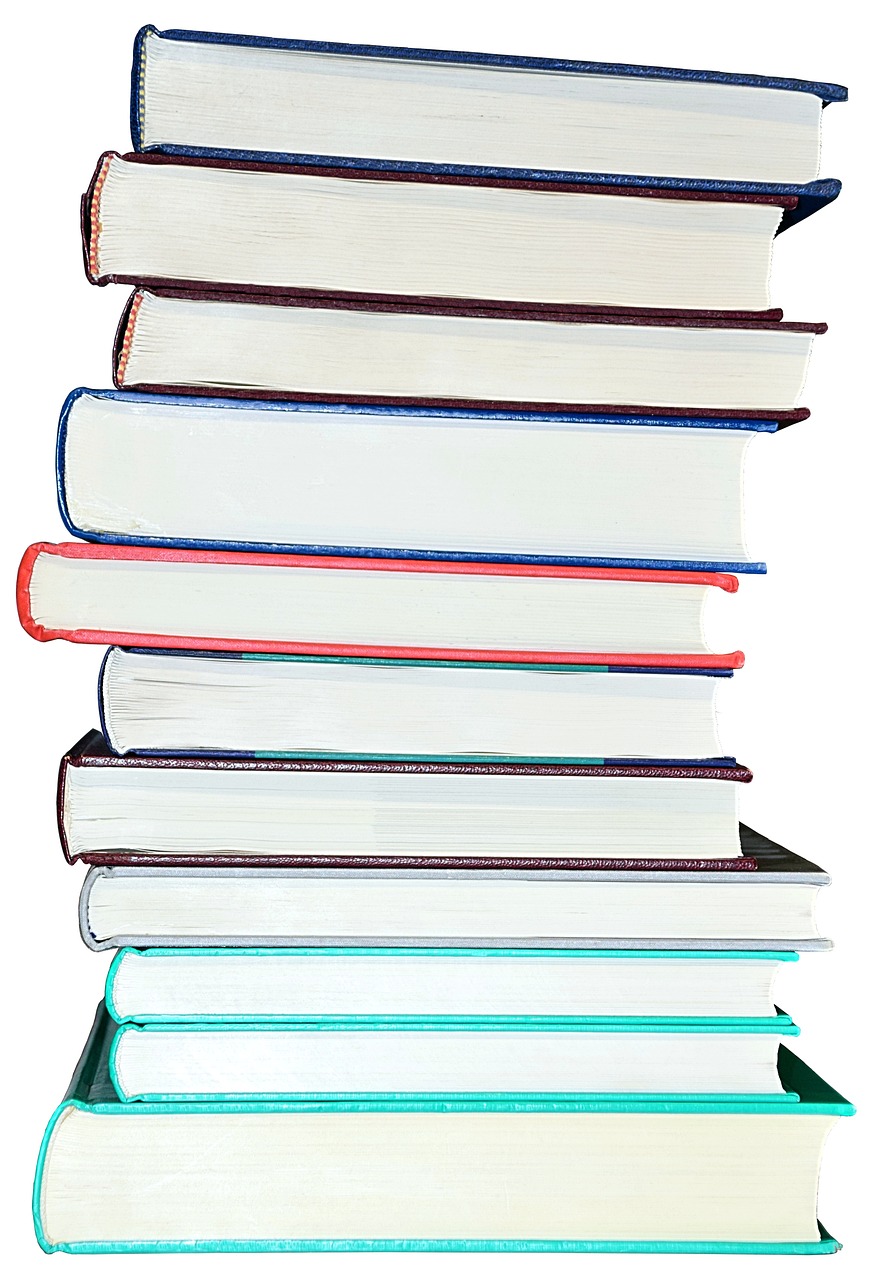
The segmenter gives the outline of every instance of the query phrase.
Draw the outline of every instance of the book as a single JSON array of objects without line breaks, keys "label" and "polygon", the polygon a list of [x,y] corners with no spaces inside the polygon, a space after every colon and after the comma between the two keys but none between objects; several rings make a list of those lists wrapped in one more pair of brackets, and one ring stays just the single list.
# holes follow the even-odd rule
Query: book
[{"label": "book", "polygon": [[723,757],[713,707],[729,671],[465,662],[419,662],[402,660],[307,658],[290,655],[204,653],[113,648],[105,657],[99,682],[99,710],[109,746],[116,754],[336,757],[371,760],[559,764],[635,764],[710,761]]},{"label": "book", "polygon": [[420,1020],[459,1026],[501,1023],[506,1026],[549,1024],[643,1024],[735,1027],[739,1020],[774,1028],[792,1020],[776,1008],[771,994],[781,966],[799,959],[792,951],[620,951],[593,949],[338,948],[256,949],[155,948],[141,950],[125,947],[114,955],[106,979],[105,1004],[115,1022],[142,1025],[228,1025],[235,1024],[391,1022],[401,1026]]},{"label": "book", "polygon": [[821,869],[754,833],[749,851],[757,850],[757,871],[646,871],[319,868],[91,866],[80,899],[80,930],[85,943],[95,951],[122,946],[277,947],[333,946],[703,950],[823,950],[831,945],[819,935],[814,916],[816,894],[829,879]]},{"label": "book", "polygon": [[133,146],[167,153],[262,158],[318,164],[337,163],[420,172],[494,174],[733,190],[754,182],[790,192],[814,184],[814,198],[833,198],[838,183],[817,184],[821,107],[848,97],[843,86],[776,77],[497,54],[282,39],[179,30],[160,31],[146,25],[135,41],[131,110]]},{"label": "book", "polygon": [[121,314],[114,357],[114,381],[119,388],[172,394],[187,393],[345,402],[585,412],[666,410],[691,417],[716,409],[721,417],[789,418],[799,399],[814,336],[826,330],[823,324],[653,313],[517,311],[487,306],[416,307],[381,301],[351,301],[325,297],[268,299],[262,294],[137,290]]},{"label": "book", "polygon": [[800,1100],[730,1102],[603,1098],[581,1101],[495,1099],[396,1101],[140,1103],[118,1101],[109,1076],[108,1052],[116,1028],[102,1007],[65,1099],[51,1118],[39,1156],[33,1201],[36,1235],[44,1250],[78,1253],[393,1250],[728,1253],[828,1253],[840,1247],[815,1221],[816,1189],[822,1143],[838,1118],[854,1109],[791,1053],[780,1051],[782,1085]]},{"label": "book", "polygon": [[737,579],[730,575],[587,567],[321,557],[73,543],[38,543],[27,549],[19,570],[17,594],[21,624],[35,639],[156,647],[359,657],[713,668],[728,669],[742,665],[741,652],[718,654],[707,648],[701,613],[709,590],[737,591]]},{"label": "book", "polygon": [[[258,755],[227,757],[111,754],[102,736],[93,730],[62,758],[58,786],[58,822],[65,858],[98,865],[260,866],[613,870],[747,870],[758,865],[752,849],[743,857],[737,818],[737,783],[750,781],[750,772],[723,758],[709,762],[524,763],[512,761],[312,758]],[[331,716],[328,696],[317,691],[318,725]]]},{"label": "book", "polygon": [[763,573],[765,564],[750,557],[744,535],[742,498],[744,463],[752,443],[778,430],[777,421],[520,412],[219,399],[78,388],[67,397],[58,427],[57,478],[61,514],[70,533],[89,541],[253,551],[620,566]]},{"label": "book", "polygon": [[333,1022],[211,1025],[129,1024],[118,1027],[109,1051],[109,1072],[119,1100],[140,1102],[298,1099],[314,1101],[449,1100],[480,1098],[581,1100],[597,1096],[756,1101],[798,1100],[783,1088],[778,1072],[778,1047],[799,1032],[792,1023],[681,1026],[644,1023],[532,1023],[472,1022],[466,1026],[425,1020]]},{"label": "book", "polygon": [[[490,301],[517,306],[556,306],[757,312],[769,308],[770,251],[784,211],[796,198],[761,194],[735,195],[655,189],[523,182],[485,178],[286,166],[107,152],[100,159],[83,201],[83,246],[88,278],[95,284],[120,283],[169,287],[209,285],[224,290],[284,295],[302,293],[361,299]],[[258,210],[259,235],[253,235],[254,210]]]}]

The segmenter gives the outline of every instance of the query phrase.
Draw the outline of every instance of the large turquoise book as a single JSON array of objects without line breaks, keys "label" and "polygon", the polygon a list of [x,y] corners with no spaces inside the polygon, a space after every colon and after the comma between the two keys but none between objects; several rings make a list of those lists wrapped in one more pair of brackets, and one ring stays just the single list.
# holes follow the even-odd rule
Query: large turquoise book
[{"label": "large turquoise book", "polygon": [[50,1121],[39,1158],[34,1191],[34,1227],[44,1250],[76,1253],[372,1251],[630,1252],[811,1254],[835,1252],[839,1246],[816,1221],[816,1189],[822,1145],[837,1119],[854,1108],[790,1053],[781,1052],[781,1074],[798,1101],[714,1102],[603,1097],[577,1101],[494,1098],[449,1100],[119,1103],[109,1075],[108,1052],[114,1025],[102,1006],[66,1097]]}]

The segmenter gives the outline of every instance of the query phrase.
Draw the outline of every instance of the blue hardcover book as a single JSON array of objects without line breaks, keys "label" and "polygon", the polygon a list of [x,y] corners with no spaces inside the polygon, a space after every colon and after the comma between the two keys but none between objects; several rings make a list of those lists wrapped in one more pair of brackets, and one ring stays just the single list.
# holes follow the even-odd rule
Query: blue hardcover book
[{"label": "blue hardcover book", "polygon": [[838,1118],[853,1113],[852,1106],[785,1048],[779,1054],[780,1079],[788,1095],[774,1100],[727,1101],[616,1096],[574,1100],[503,1098],[298,1101],[119,1102],[109,1073],[109,1049],[117,1028],[102,1006],[66,1097],[50,1121],[38,1160],[33,1201],[36,1235],[44,1250],[76,1253],[378,1251],[769,1253],[831,1253],[840,1247],[815,1220],[816,1189],[822,1145]]},{"label": "blue hardcover book", "polygon": [[841,85],[777,77],[548,58],[256,37],[145,26],[136,37],[132,75],[131,126],[134,148],[171,155],[396,172],[524,182],[584,183],[606,187],[770,194],[793,198],[783,217],[788,226],[837,196],[839,183],[817,179],[822,105],[847,99]]},{"label": "blue hardcover book", "polygon": [[60,417],[56,457],[59,505],[65,525],[74,536],[95,542],[237,551],[402,559],[762,573],[766,564],[749,556],[744,536],[742,491],[745,459],[752,442],[779,430],[776,419],[613,413],[533,412],[515,410],[231,399],[78,388],[67,397]]}]

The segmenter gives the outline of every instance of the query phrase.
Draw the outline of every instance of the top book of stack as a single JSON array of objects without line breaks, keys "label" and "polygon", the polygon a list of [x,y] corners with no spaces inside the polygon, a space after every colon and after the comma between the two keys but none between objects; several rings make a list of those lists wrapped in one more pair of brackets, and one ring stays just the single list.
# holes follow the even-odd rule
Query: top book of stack
[{"label": "top book of stack", "polygon": [[786,226],[836,197],[841,185],[833,180],[817,181],[822,105],[847,99],[847,90],[839,85],[752,75],[488,54],[275,39],[181,30],[159,31],[148,25],[137,35],[132,80],[131,126],[134,149],[186,156],[515,180],[574,182],[606,186],[770,194],[795,198],[782,215]]}]

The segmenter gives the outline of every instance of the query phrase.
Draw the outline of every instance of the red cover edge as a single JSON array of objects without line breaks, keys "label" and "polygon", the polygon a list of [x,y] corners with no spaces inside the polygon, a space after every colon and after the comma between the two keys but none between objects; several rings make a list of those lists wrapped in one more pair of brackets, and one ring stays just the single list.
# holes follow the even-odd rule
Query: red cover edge
[{"label": "red cover edge", "polygon": [[30,607],[30,583],[34,564],[41,551],[52,549],[53,543],[36,543],[27,548],[19,565],[16,581],[16,602],[19,619],[24,630],[36,640],[44,641],[55,637],[46,633],[45,629],[34,621]]},{"label": "red cover edge", "polygon": [[78,859],[71,854],[64,824],[64,804],[66,789],[67,772],[70,759],[70,752],[60,760],[58,773],[56,795],[56,814],[57,828],[62,851],[65,861],[72,866]]},{"label": "red cover edge", "polygon": [[744,655],[739,651],[727,654],[643,654],[577,653],[545,651],[465,650],[419,647],[317,644],[249,639],[222,639],[200,636],[175,636],[80,629],[73,630],[49,629],[35,622],[31,613],[29,587],[36,558],[43,553],[74,559],[273,565],[392,572],[415,572],[662,582],[714,586],[732,593],[738,590],[738,578],[728,574],[591,567],[476,564],[458,562],[373,560],[353,558],[303,556],[73,543],[52,544],[35,543],[25,551],[18,571],[16,596],[19,618],[25,631],[40,642],[61,638],[73,642],[152,648],[211,649],[217,651],[284,653],[323,656],[396,658],[413,660],[526,662],[560,664],[630,665],[672,668],[683,666],[710,669],[737,669],[743,665]]},{"label": "red cover edge", "polygon": [[217,867],[339,869],[399,870],[542,871],[592,871],[697,872],[758,871],[758,859],[742,856],[731,859],[693,859],[525,858],[471,858],[450,856],[424,857],[402,856],[396,858],[354,855],[318,858],[305,855],[229,857],[123,853],[112,851],[97,851],[77,856],[75,860],[91,866]]},{"label": "red cover edge", "polygon": [[822,334],[829,328],[826,322],[786,321],[774,318],[777,312],[737,312],[647,308],[521,303],[474,299],[398,297],[308,290],[276,289],[272,286],[232,286],[234,293],[226,286],[190,286],[181,282],[158,282],[150,284],[120,276],[108,277],[104,280],[137,285],[129,309],[139,294],[150,293],[161,298],[206,302],[410,314],[448,315],[470,318],[543,321],[553,323],[627,325],[638,327],[745,329]]},{"label": "red cover edge", "polygon": [[[741,310],[662,308],[642,308],[604,304],[563,303],[455,296],[379,293],[348,290],[321,290],[305,287],[244,284],[236,282],[213,282],[207,289],[197,281],[156,276],[113,273],[94,275],[87,261],[86,273],[90,282],[101,287],[111,284],[131,286],[163,296],[177,296],[196,300],[258,303],[358,310],[398,310],[404,312],[564,322],[591,322],[657,324],[683,323],[697,316],[699,327],[767,327],[783,323],[783,309]],[[798,327],[800,322],[785,322],[788,327]]]}]

